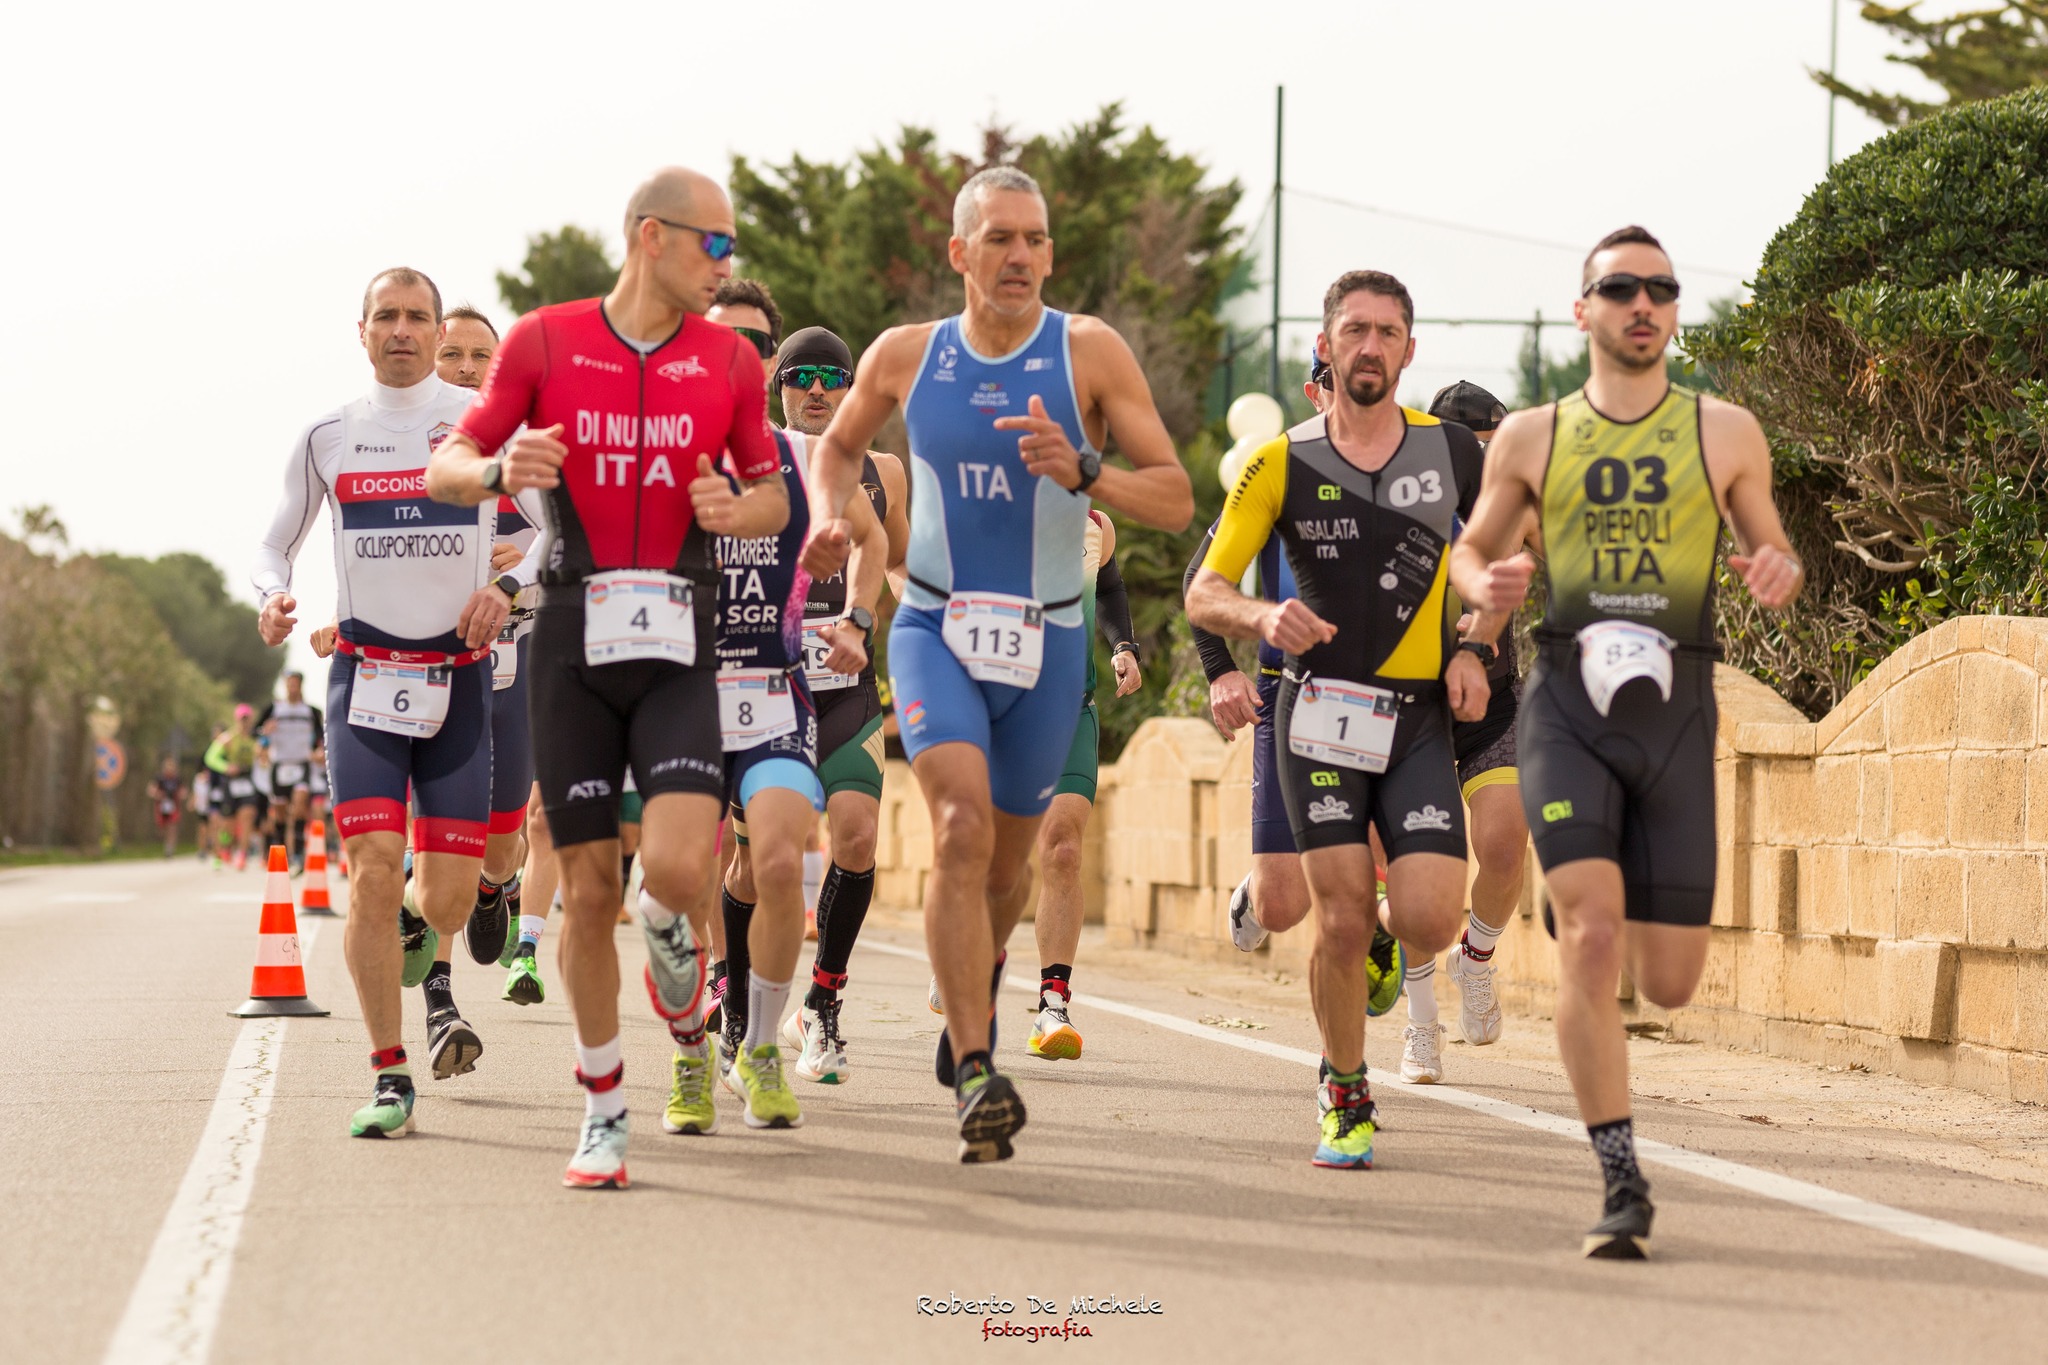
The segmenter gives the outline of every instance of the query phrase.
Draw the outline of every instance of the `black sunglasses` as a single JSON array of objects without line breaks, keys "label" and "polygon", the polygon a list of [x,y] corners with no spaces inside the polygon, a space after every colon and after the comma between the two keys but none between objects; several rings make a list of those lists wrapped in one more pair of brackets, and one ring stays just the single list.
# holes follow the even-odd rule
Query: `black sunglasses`
[{"label": "black sunglasses", "polygon": [[723,261],[732,255],[736,247],[736,236],[731,233],[708,230],[677,222],[652,214],[642,214],[642,220],[650,218],[669,228],[698,234],[701,247],[713,261]]},{"label": "black sunglasses", "polygon": [[756,329],[735,325],[732,330],[750,342],[762,360],[768,360],[773,358],[778,348],[770,334]]},{"label": "black sunglasses", "polygon": [[1603,299],[1617,303],[1632,302],[1640,291],[1647,289],[1652,303],[1659,306],[1670,304],[1679,298],[1681,290],[1680,282],[1668,275],[1641,276],[1630,273],[1613,273],[1595,280],[1582,291],[1582,298],[1597,292]]},{"label": "black sunglasses", "polygon": [[835,391],[850,386],[853,377],[850,371],[835,365],[802,364],[790,366],[781,373],[780,383],[784,386],[808,391],[814,383],[821,383],[826,391]]}]

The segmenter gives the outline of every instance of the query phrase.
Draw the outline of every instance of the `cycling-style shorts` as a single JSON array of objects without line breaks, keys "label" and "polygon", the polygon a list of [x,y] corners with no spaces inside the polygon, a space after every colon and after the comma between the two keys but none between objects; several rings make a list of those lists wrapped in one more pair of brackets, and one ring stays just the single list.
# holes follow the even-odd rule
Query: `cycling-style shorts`
[{"label": "cycling-style shorts", "polygon": [[1100,726],[1099,715],[1095,704],[1091,698],[1083,707],[1076,725],[1063,770],[1056,785],[1055,795],[1066,794],[1079,795],[1093,805],[1098,790]]},{"label": "cycling-style shorts", "polygon": [[1574,642],[1544,643],[1527,682],[1520,721],[1521,797],[1538,858],[1546,872],[1570,862],[1596,858],[1620,865],[1628,919],[1684,926],[1705,926],[1710,920],[1715,883],[1716,837],[1714,750],[1717,720],[1711,656],[1683,651],[1675,656],[1671,698],[1666,702],[1650,679],[1625,683],[1602,718],[1585,692]]},{"label": "cycling-style shorts", "polygon": [[523,827],[533,776],[533,750],[528,711],[528,684],[529,634],[519,638],[514,646],[518,653],[517,670],[511,686],[493,692],[491,735],[492,769],[489,832],[494,835],[517,832]]},{"label": "cycling-style shorts", "polygon": [[298,790],[305,789],[310,790],[311,765],[307,763],[280,763],[274,765],[272,771],[272,794],[280,798],[287,798]]},{"label": "cycling-style shorts", "polygon": [[1296,844],[1304,852],[1321,847],[1368,843],[1368,823],[1377,827],[1389,861],[1414,853],[1436,853],[1463,859],[1467,851],[1465,822],[1452,747],[1449,710],[1440,683],[1403,694],[1386,771],[1377,774],[1292,754],[1289,748],[1290,721],[1300,686],[1293,677],[1284,677],[1276,706],[1275,757]]},{"label": "cycling-style shorts", "polygon": [[1276,765],[1275,738],[1280,676],[1261,669],[1257,684],[1260,707],[1253,735],[1251,814],[1252,854],[1294,854],[1298,851]]},{"label": "cycling-style shorts", "polygon": [[816,810],[824,810],[825,794],[817,766],[819,719],[808,687],[801,670],[792,670],[790,689],[797,723],[794,731],[747,748],[724,753],[726,776],[725,794],[738,831],[743,829],[745,805],[760,791],[770,788],[790,790],[808,798]]},{"label": "cycling-style shorts", "polygon": [[1512,785],[1519,782],[1516,735],[1522,685],[1518,678],[1493,679],[1487,710],[1483,718],[1469,723],[1453,720],[1452,735],[1462,796],[1468,804],[1475,792],[1492,785]]},{"label": "cycling-style shorts", "polygon": [[842,791],[856,791],[879,801],[883,783],[884,739],[881,732],[885,715],[874,680],[869,677],[853,688],[834,689],[815,694],[818,707],[820,775],[828,799]]},{"label": "cycling-style shorts", "polygon": [[632,660],[592,666],[585,663],[580,587],[546,588],[528,641],[529,711],[541,722],[532,728],[535,768],[553,841],[562,847],[617,837],[625,773],[630,768],[641,797],[686,792],[721,798],[725,787],[725,766],[720,740],[714,659],[709,641],[699,636],[700,664],[689,667],[661,660]]},{"label": "cycling-style shorts", "polygon": [[491,751],[488,737],[491,720],[490,669],[476,662],[453,670],[447,715],[440,730],[430,739],[416,739],[347,723],[350,693],[359,656],[336,653],[330,663],[328,691],[329,713],[336,721],[327,728],[327,752],[336,825],[344,838],[375,831],[405,832],[408,788],[414,801],[413,846],[416,850],[482,857],[490,803]]},{"label": "cycling-style shorts", "polygon": [[905,752],[913,764],[922,752],[942,743],[973,743],[987,757],[993,805],[1003,813],[1026,818],[1041,815],[1050,803],[1066,760],[1083,694],[1088,641],[1082,626],[1044,625],[1041,672],[1033,688],[973,680],[942,638],[943,609],[901,608],[894,614],[889,641],[891,689]]}]

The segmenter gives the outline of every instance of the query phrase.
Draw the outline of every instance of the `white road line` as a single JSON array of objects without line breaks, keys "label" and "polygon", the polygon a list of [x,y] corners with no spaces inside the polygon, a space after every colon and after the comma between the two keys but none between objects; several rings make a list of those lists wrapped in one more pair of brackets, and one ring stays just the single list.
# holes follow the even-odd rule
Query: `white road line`
[{"label": "white road line", "polygon": [[[204,1131],[103,1359],[105,1365],[198,1365],[210,1356],[260,1158],[287,1022],[283,1017],[246,1020],[238,1034]],[[301,960],[310,960],[319,932],[317,921],[301,934]]]},{"label": "white road line", "polygon": [[[1810,1211],[2040,1277],[2048,1278],[2048,1248],[1885,1205],[1811,1183],[1663,1142],[1637,1138],[1638,1158]],[[1314,1052],[1247,1037],[1161,1012],[1088,994],[1075,994],[1074,1002],[1196,1038],[1317,1069],[1322,1059]],[[1422,1097],[1581,1143],[1587,1141],[1584,1127],[1578,1120],[1442,1085],[1420,1086],[1397,1082],[1403,1094]],[[861,941],[858,948],[928,964],[927,954],[887,944]],[[1035,993],[1039,984],[1011,974],[1005,981],[1012,988]]]}]

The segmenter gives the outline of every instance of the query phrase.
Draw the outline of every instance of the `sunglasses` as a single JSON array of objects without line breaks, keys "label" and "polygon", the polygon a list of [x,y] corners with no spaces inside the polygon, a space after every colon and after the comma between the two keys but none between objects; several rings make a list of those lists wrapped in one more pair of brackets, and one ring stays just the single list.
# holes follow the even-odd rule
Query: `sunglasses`
[{"label": "sunglasses", "polygon": [[701,248],[713,261],[723,261],[732,255],[736,247],[736,236],[731,233],[707,230],[663,218],[658,215],[646,214],[641,216],[643,220],[651,218],[665,226],[680,231],[698,233]]},{"label": "sunglasses", "polygon": [[1653,305],[1667,305],[1679,299],[1681,288],[1679,281],[1668,275],[1641,276],[1629,273],[1614,273],[1595,280],[1582,291],[1582,298],[1597,292],[1603,299],[1617,303],[1633,302],[1640,290],[1647,290]]},{"label": "sunglasses", "polygon": [[815,384],[821,384],[827,392],[836,391],[850,385],[854,376],[851,372],[839,366],[807,364],[792,366],[784,370],[779,381],[785,387],[791,387],[807,391]]},{"label": "sunglasses", "polygon": [[751,343],[762,360],[772,359],[778,347],[770,334],[756,329],[735,325],[732,330]]}]

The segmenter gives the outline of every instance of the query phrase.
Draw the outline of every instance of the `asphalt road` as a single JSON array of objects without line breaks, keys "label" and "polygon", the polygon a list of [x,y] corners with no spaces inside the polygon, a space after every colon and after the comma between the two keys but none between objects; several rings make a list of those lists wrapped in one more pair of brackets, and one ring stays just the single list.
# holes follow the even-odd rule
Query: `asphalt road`
[{"label": "asphalt road", "polygon": [[[0,872],[0,1020],[7,1102],[0,1110],[0,1358],[12,1362],[678,1361],[710,1358],[935,1361],[1027,1348],[1115,1362],[1361,1358],[1409,1361],[2041,1361],[2048,1352],[2048,1279],[2011,1264],[2048,1244],[2048,1187],[1901,1155],[1881,1125],[1829,1137],[1657,1100],[1637,1109],[1643,1136],[1851,1196],[1855,1220],[1663,1165],[1650,1170],[1660,1215],[1650,1264],[1587,1263],[1575,1251],[1598,1206],[1597,1169],[1583,1140],[1525,1126],[1574,1111],[1556,1070],[1491,1050],[1453,1049],[1458,1091],[1514,1107],[1486,1113],[1397,1083],[1398,1022],[1375,1022],[1367,1049],[1386,1126],[1370,1173],[1316,1170],[1305,992],[1292,1010],[1192,993],[1187,963],[1121,954],[1078,972],[1084,1060],[1046,1064],[1023,1054],[1026,993],[1006,992],[1000,1065],[1017,1076],[1032,1117],[1009,1164],[958,1166],[949,1097],[933,1083],[926,971],[905,917],[880,914],[856,959],[845,1022],[856,1071],[840,1088],[800,1085],[807,1123],[786,1134],[747,1131],[726,1094],[716,1137],[671,1138],[657,1124],[668,1083],[668,1038],[634,990],[623,1038],[634,1128],[630,1192],[568,1192],[558,1182],[580,1116],[566,1006],[501,1004],[502,970],[457,962],[455,994],[487,1047],[475,1074],[422,1085],[416,1134],[395,1144],[349,1140],[345,1122],[367,1092],[366,1047],[332,919],[308,946],[310,995],[334,1015],[268,1028],[253,1075],[266,1100],[216,1103],[244,1026],[225,1012],[246,994],[263,875],[214,873],[181,861]],[[1962,1251],[1870,1225],[1897,1210],[1954,1224]],[[984,1321],[1066,1329],[1074,1336],[984,1339]],[[1075,1312],[1076,1296],[1158,1307],[1139,1314]],[[639,934],[620,931],[629,982],[638,982]],[[417,994],[408,1000],[409,1041],[422,1056]],[[1199,1027],[1252,1012],[1257,1029]],[[1541,1023],[1509,1021],[1515,1037],[1539,1037]]]}]

